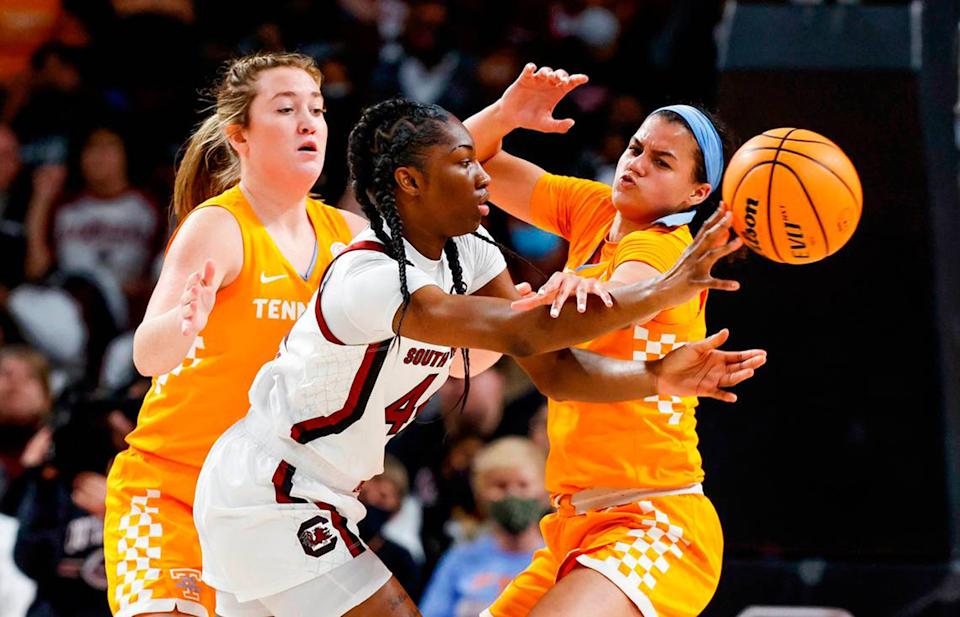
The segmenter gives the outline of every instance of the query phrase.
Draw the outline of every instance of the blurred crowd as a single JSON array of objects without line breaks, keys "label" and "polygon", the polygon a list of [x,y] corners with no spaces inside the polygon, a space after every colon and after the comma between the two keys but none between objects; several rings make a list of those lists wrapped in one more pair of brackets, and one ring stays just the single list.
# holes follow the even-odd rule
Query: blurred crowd
[{"label": "blurred crowd", "polygon": [[[493,101],[529,61],[588,74],[591,81],[567,98],[557,115],[575,117],[577,125],[567,136],[511,135],[508,147],[553,172],[610,181],[618,157],[648,111],[667,101],[712,104],[716,93],[716,50],[713,33],[723,11],[723,0],[454,0],[282,0],[245,6],[218,0],[0,0],[0,616],[108,615],[102,552],[102,522],[106,467],[135,423],[140,401],[149,384],[131,365],[132,333],[143,315],[171,228],[168,207],[178,150],[210,103],[204,93],[227,58],[260,50],[295,50],[315,56],[323,71],[329,135],[325,170],[314,189],[328,203],[347,206],[346,136],[364,105],[396,95],[441,105],[462,118]],[[360,532],[430,616],[477,614],[526,563],[541,541],[536,523],[549,506],[542,479],[546,445],[544,401],[507,361],[473,380],[464,410],[456,405],[464,384],[452,379],[409,429],[392,442],[384,473],[366,485],[362,497],[369,509]],[[495,212],[486,223],[492,233],[528,260],[511,262],[515,278],[537,284],[564,264],[564,241]]]}]

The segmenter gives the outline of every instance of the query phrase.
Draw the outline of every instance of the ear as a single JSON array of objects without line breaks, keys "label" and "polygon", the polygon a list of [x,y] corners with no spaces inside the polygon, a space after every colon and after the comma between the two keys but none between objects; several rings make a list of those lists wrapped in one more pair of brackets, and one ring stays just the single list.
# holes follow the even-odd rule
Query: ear
[{"label": "ear", "polygon": [[688,196],[687,202],[691,207],[699,205],[701,203],[709,197],[711,190],[711,185],[708,183],[702,183],[697,185],[694,189]]},{"label": "ear", "polygon": [[424,184],[424,175],[414,167],[406,166],[396,168],[394,173],[394,177],[397,184],[401,191],[411,196],[416,196],[420,195]]},{"label": "ear", "polygon": [[240,124],[230,124],[225,129],[227,140],[230,145],[238,154],[247,152],[248,147],[245,130]]}]

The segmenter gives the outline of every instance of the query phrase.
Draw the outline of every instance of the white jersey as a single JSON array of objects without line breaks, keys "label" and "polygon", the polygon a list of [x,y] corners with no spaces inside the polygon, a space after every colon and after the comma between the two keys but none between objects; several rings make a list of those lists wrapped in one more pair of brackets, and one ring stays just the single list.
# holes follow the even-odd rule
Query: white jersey
[{"label": "white jersey", "polygon": [[[395,338],[392,326],[394,316],[402,302],[398,266],[369,229],[358,236],[333,263],[304,313],[281,344],[278,356],[260,370],[250,389],[250,424],[270,430],[266,436],[297,470],[337,491],[351,492],[362,482],[382,472],[384,445],[413,420],[421,408],[447,379],[454,350],[405,337]],[[477,291],[505,269],[505,263],[499,249],[470,235],[456,239],[467,294]],[[454,283],[445,256],[439,261],[427,259],[406,243],[409,264],[406,268],[407,286],[410,295],[429,284],[450,291]]]},{"label": "white jersey", "polygon": [[[361,483],[382,472],[385,443],[413,421],[421,409],[446,380],[455,349],[395,336],[391,322],[402,303],[398,266],[370,229],[361,233],[331,264],[316,294],[281,344],[276,358],[262,367],[250,389],[251,406],[248,415],[219,439],[209,454],[199,478],[195,514],[204,554],[204,580],[244,598],[274,592],[281,582],[309,576],[303,565],[291,564],[290,572],[275,569],[268,577],[259,566],[246,569],[247,545],[233,541],[231,521],[242,512],[244,534],[253,529],[251,513],[265,506],[264,523],[272,517],[294,514],[284,504],[307,504],[324,510],[323,524],[310,517],[308,527],[299,531],[300,544],[308,556],[323,557],[309,562],[314,573],[337,567],[337,562],[364,551],[352,528],[366,513],[357,497]],[[498,248],[471,235],[455,238],[467,294],[476,292],[507,267]],[[451,292],[454,281],[445,257],[430,261],[406,243],[406,283],[410,295],[430,284]],[[279,553],[268,561],[276,565],[288,538],[273,535],[269,525],[259,525],[260,540],[248,538],[261,559],[274,549]]]}]

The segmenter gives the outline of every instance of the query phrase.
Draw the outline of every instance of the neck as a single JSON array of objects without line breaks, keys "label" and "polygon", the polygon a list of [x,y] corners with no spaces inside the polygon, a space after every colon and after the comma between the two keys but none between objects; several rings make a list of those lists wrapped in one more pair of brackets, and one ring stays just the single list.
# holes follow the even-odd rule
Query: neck
[{"label": "neck", "polygon": [[278,186],[268,183],[258,182],[256,177],[243,176],[240,181],[240,190],[258,217],[264,225],[278,221],[282,222],[287,221],[294,222],[298,220],[305,211],[306,191],[295,187]]},{"label": "neck", "polygon": [[515,536],[508,533],[497,526],[493,524],[493,530],[494,538],[498,546],[503,550],[507,552],[528,552],[537,549],[544,543],[537,523],[531,525],[520,534]]},{"label": "neck", "polygon": [[430,231],[431,224],[427,221],[421,221],[415,215],[418,210],[414,207],[409,208],[404,204],[398,202],[397,206],[404,226],[404,238],[420,253],[430,259],[436,260],[440,259],[443,252],[443,248],[448,238]]},{"label": "neck", "polygon": [[617,211],[606,240],[612,243],[618,242],[629,233],[649,227],[649,223],[641,223],[625,218],[620,211]]}]

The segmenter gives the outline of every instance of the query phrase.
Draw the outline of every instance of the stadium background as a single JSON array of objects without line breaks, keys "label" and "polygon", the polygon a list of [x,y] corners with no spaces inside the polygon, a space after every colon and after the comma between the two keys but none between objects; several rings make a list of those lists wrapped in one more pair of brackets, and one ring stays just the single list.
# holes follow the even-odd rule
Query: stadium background
[{"label": "stadium background", "polygon": [[[441,104],[463,119],[494,99],[528,61],[589,74],[591,82],[571,95],[558,113],[578,120],[568,136],[511,135],[507,146],[553,172],[604,179],[645,114],[664,102],[698,102],[716,108],[743,140],[769,127],[798,126],[825,134],[842,146],[861,172],[865,207],[858,232],[840,254],[805,267],[780,266],[753,256],[725,267],[743,282],[742,292],[712,300],[708,324],[732,328],[732,346],[764,346],[771,362],[755,380],[740,388],[741,402],[730,408],[706,400],[697,412],[709,494],[721,515],[726,537],[724,576],[707,616],[732,616],[753,604],[837,606],[858,615],[941,616],[960,614],[960,461],[960,245],[954,105],[957,100],[957,3],[951,0],[919,2],[724,2],[717,0],[463,0],[443,3],[426,0],[277,1],[246,6],[221,0],[0,0],[0,346],[32,346],[50,362],[55,403],[24,423],[10,410],[21,382],[0,376],[0,433],[5,513],[23,511],[17,460],[28,439],[42,424],[69,425],[87,442],[104,441],[101,417],[107,408],[131,409],[141,386],[124,358],[156,272],[155,260],[166,231],[175,155],[207,104],[197,97],[226,58],[258,50],[298,50],[316,57],[324,73],[330,131],[326,168],[315,189],[329,203],[346,203],[345,137],[363,106],[397,93]],[[95,127],[108,127],[125,141],[130,183],[142,192],[156,219],[156,233],[141,247],[139,272],[77,271],[56,258],[55,214],[84,188],[77,161],[86,135]],[[449,542],[449,522],[472,507],[461,469],[449,470],[450,454],[503,434],[528,433],[541,403],[508,365],[475,385],[473,413],[415,426],[393,448],[410,470],[414,493],[435,504],[424,511],[427,565]],[[562,245],[496,214],[488,223],[494,233],[548,271],[556,269]],[[60,445],[57,464],[74,465],[84,456]],[[537,282],[535,273],[516,263],[516,277]],[[40,259],[34,241],[45,243],[53,259]],[[45,198],[50,215],[30,216]],[[0,548],[10,554],[13,534]]]}]

